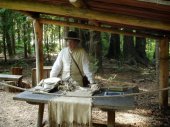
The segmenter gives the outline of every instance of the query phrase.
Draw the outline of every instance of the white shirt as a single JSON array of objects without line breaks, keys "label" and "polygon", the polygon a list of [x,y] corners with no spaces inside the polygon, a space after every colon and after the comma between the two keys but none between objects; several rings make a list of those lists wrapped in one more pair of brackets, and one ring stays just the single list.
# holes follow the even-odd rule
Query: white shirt
[{"label": "white shirt", "polygon": [[[62,49],[57,58],[55,62],[50,73],[50,77],[59,77],[57,76],[62,72],[61,78],[64,79],[71,77],[81,85],[82,85],[82,76],[81,76],[79,71],[77,67],[72,59],[70,55],[70,50],[67,46],[67,48]],[[89,61],[86,53],[84,49],[82,48],[77,48],[71,52],[79,67],[82,73],[85,74],[90,82],[90,83],[94,83],[93,76],[94,75],[90,72],[89,65]]]}]

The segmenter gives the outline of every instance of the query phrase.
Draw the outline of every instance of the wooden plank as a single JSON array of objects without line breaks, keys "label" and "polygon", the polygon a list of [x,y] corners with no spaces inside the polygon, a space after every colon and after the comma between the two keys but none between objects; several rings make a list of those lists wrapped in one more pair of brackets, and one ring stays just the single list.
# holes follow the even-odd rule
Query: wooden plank
[{"label": "wooden plank", "polygon": [[[105,3],[113,4],[124,6],[128,6],[133,8],[133,7],[137,8],[141,8],[141,10],[148,9],[146,10],[150,9],[159,11],[163,10],[166,11],[170,11],[170,10],[169,6],[165,5],[163,5],[152,3],[146,2],[142,2],[135,0],[108,0],[104,1]],[[104,0],[92,0],[99,3],[104,2],[102,1]],[[90,2],[89,0],[88,2]]]},{"label": "wooden plank", "polygon": [[[166,37],[164,40],[163,38],[160,42],[160,63],[159,78],[159,83],[160,89],[165,88],[169,87],[168,86],[168,79],[169,73],[168,69],[169,63],[168,59],[169,55],[169,41]],[[160,92],[159,96],[159,100],[160,108],[166,109],[168,106],[168,90]]]},{"label": "wooden plank", "polygon": [[4,74],[0,74],[0,79],[3,80],[8,80],[17,81],[23,77],[22,75],[18,75]]},{"label": "wooden plank", "polygon": [[[90,5],[90,7],[94,9],[96,11],[101,11],[111,13],[115,13],[127,15],[139,17],[145,18],[158,20],[162,19],[162,21],[170,21],[170,17],[167,17],[168,13],[170,16],[170,12],[166,12],[162,10],[156,11],[138,8],[134,8],[130,7],[120,6],[113,4],[105,4],[107,3],[101,4],[94,4],[97,2],[91,1],[90,2],[91,7]],[[114,9],[113,7],[114,5]]]},{"label": "wooden plank", "polygon": [[129,25],[139,27],[141,27],[153,29],[158,29],[170,31],[170,23],[168,22],[162,22],[160,18],[159,22],[158,20],[145,19],[131,16],[123,15],[112,13],[108,13],[90,10],[88,9],[80,9],[73,7],[56,5],[41,3],[35,1],[33,2],[29,1],[15,0],[16,1],[10,0],[1,0],[0,2],[0,6],[1,8],[5,8],[17,10],[29,11],[45,13],[52,14],[62,15],[75,17],[84,18],[91,20],[96,20],[108,22],[118,23],[124,25]]},{"label": "wooden plank", "polygon": [[153,0],[139,0],[137,1],[148,2],[158,4],[167,5],[165,6],[169,5],[170,5],[170,4],[169,0],[155,0],[157,1]]}]

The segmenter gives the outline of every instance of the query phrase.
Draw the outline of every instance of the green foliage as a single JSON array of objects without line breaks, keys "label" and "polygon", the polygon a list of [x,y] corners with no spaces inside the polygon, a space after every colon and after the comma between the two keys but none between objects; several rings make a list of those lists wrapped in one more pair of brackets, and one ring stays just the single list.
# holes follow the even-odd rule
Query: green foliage
[{"label": "green foliage", "polygon": [[13,66],[18,67],[25,67],[26,68],[30,65],[22,59],[18,60],[13,64]]},{"label": "green foliage", "polygon": [[155,51],[156,44],[156,40],[148,38],[146,40],[146,53],[147,57],[151,62],[153,59],[153,58]]},{"label": "green foliage", "polygon": [[[25,45],[29,46],[29,43],[32,42],[30,45],[31,45],[31,52],[35,51],[34,50],[34,37],[32,20],[18,12],[15,12],[10,10],[4,9],[0,9],[0,46],[2,46],[2,37],[4,33],[3,32],[3,26],[5,26],[9,29],[10,33],[12,33],[14,34],[16,54],[18,55],[18,54],[22,57],[24,53],[24,47]],[[62,46],[61,42],[64,32],[64,27],[60,27],[55,25],[43,25],[43,29],[44,31],[43,35],[44,45],[43,49],[45,54],[55,53],[59,52]],[[108,53],[109,45],[110,33],[101,32],[102,53],[103,57],[104,56]],[[147,38],[146,51],[147,56],[151,61],[153,58],[153,57],[155,50],[155,45],[156,41],[152,39]],[[44,15],[40,15],[40,17],[44,18],[58,20],[63,21],[66,19],[55,16],[51,16],[47,15],[42,14]],[[97,59],[93,57],[92,59],[91,57],[92,64],[94,71],[95,72],[98,68],[98,63],[99,63]],[[120,35],[120,44],[121,52],[123,52],[123,35]],[[2,22],[2,17],[3,19],[4,13],[8,18],[9,19],[5,22]],[[19,62],[15,64],[26,64],[22,61],[17,61]],[[72,19],[70,19],[70,21],[75,21]],[[25,33],[24,34],[24,29],[27,32]],[[0,52],[4,50],[0,49]]]},{"label": "green foliage", "polygon": [[101,39],[102,43],[101,41],[102,45],[102,52],[104,53],[101,53],[105,56],[107,54],[109,46],[109,40],[110,34],[108,33],[102,32],[101,35]]},{"label": "green foliage", "polygon": [[90,70],[94,73],[96,73],[99,68],[98,63],[99,62],[93,55],[89,55],[90,66]]}]

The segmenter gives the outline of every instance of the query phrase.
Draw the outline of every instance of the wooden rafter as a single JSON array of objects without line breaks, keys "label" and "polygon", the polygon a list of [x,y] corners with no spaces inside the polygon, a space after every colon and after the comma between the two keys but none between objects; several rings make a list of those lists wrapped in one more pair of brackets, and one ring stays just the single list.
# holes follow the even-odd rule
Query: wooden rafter
[{"label": "wooden rafter", "polygon": [[71,22],[60,21],[47,19],[41,18],[39,18],[39,22],[43,23],[44,24],[50,24],[63,26],[74,27],[83,29],[87,29],[97,31],[112,33],[121,34],[127,35],[131,35],[139,37],[145,37],[157,39],[163,38],[160,36],[156,36],[149,34],[140,33],[128,32],[120,30],[112,29],[113,28],[108,28],[92,25],[82,24]]},{"label": "wooden rafter", "polygon": [[67,6],[60,6],[47,4],[35,2],[26,1],[18,0],[12,1],[14,0],[0,0],[0,7],[5,8],[17,10],[29,11],[45,13],[52,14],[60,14],[68,16],[83,18],[85,18],[91,20],[96,20],[108,22],[118,23],[124,25],[138,26],[141,27],[153,29],[158,29],[170,31],[170,23],[168,23],[160,21],[155,21],[147,19],[139,18],[131,16],[122,15],[111,13],[107,13],[95,11],[87,9],[76,8]]},{"label": "wooden rafter", "polygon": [[139,1],[148,2],[158,4],[166,5],[170,5],[170,1],[164,0],[137,0]]},{"label": "wooden rafter", "polygon": [[[117,5],[121,5],[126,6],[137,8],[137,7],[140,8],[147,9],[151,9],[159,11],[161,10],[168,11],[170,10],[169,7],[169,6],[162,5],[153,3],[149,2],[151,3],[147,2],[144,2],[136,0],[105,0],[105,3],[113,4]],[[103,2],[103,0],[92,0],[94,1],[100,3],[98,2]]]},{"label": "wooden rafter", "polygon": [[134,7],[123,5],[114,4],[103,2],[99,4],[96,4],[96,1],[89,1],[88,3],[89,7],[99,11],[106,12],[116,13],[120,14],[124,14],[133,16],[146,18],[151,19],[159,20],[161,19],[163,21],[170,21],[170,17],[166,15],[170,15],[170,10],[169,12],[167,12],[163,10],[147,9],[149,8],[145,9],[139,8],[138,7]]}]

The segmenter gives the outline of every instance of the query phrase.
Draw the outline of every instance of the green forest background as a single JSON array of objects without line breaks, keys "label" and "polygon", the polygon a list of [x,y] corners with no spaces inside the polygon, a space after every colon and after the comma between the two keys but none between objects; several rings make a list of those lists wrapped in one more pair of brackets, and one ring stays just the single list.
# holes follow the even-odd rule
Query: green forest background
[{"label": "green forest background", "polygon": [[[82,39],[81,44],[86,50],[93,58],[93,63],[98,69],[102,68],[102,63],[107,59],[113,59],[120,62],[120,63],[124,63],[132,65],[140,65],[146,67],[151,65],[155,65],[156,51],[156,45],[158,45],[157,41],[153,39],[140,37],[130,36],[101,32],[86,30],[82,30],[73,28],[69,28],[53,25],[43,25],[43,43],[44,57],[45,63],[53,62],[53,55],[58,53],[64,46],[66,46],[65,42],[63,38],[68,30],[73,29],[79,32]],[[0,9],[0,56],[1,62],[7,62],[12,59],[17,59],[15,60],[21,61],[25,59],[35,58],[34,34],[33,21],[31,18],[27,17],[19,12],[4,9]],[[49,19],[63,20],[64,21],[65,19],[59,18],[55,16],[41,15],[41,17],[45,17]],[[67,19],[73,22],[77,22],[72,19]]]}]

